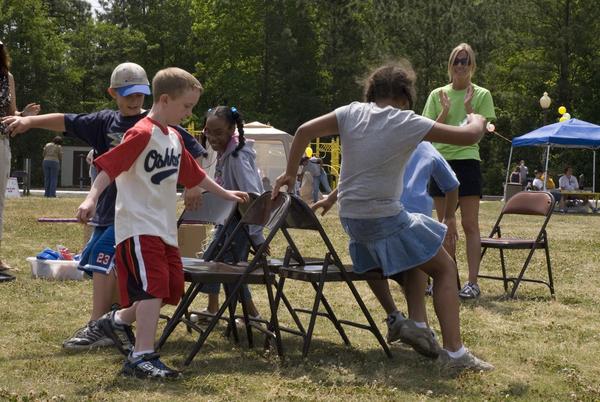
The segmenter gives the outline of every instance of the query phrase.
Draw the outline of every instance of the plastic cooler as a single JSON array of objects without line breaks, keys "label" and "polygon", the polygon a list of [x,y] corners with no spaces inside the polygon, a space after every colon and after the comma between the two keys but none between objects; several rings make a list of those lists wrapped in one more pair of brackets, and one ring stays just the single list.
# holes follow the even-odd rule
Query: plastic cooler
[{"label": "plastic cooler", "polygon": [[66,260],[39,260],[34,257],[28,257],[27,260],[30,264],[32,269],[32,276],[35,278],[41,278],[53,280],[82,280],[84,276],[84,272],[77,269],[78,261]]}]

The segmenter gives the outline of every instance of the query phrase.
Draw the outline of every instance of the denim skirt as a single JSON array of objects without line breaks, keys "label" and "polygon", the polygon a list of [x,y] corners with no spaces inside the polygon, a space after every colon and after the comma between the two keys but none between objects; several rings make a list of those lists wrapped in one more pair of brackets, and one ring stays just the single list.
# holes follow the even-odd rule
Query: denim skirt
[{"label": "denim skirt", "polygon": [[436,255],[442,245],[447,230],[446,226],[425,215],[417,213],[410,213],[403,210],[395,216],[377,218],[359,219],[340,217],[343,228],[350,237],[349,251],[354,267],[355,272],[362,273],[375,268],[381,268],[385,276],[390,276],[411,269],[428,261]]}]

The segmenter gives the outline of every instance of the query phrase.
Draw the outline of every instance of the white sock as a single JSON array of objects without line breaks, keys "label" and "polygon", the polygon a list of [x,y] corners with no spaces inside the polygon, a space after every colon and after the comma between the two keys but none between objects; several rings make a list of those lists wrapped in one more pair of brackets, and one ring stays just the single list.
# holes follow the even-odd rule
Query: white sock
[{"label": "white sock", "polygon": [[121,311],[119,310],[118,312],[117,310],[113,316],[115,324],[122,325],[129,325],[129,323],[125,322],[121,317]]},{"label": "white sock", "polygon": [[449,356],[454,359],[457,359],[463,356],[467,351],[463,344],[458,350],[454,352],[447,350],[446,350]]},{"label": "white sock", "polygon": [[427,328],[427,324],[424,322],[419,322],[415,321],[415,325],[419,328],[423,329]]},{"label": "white sock", "polygon": [[154,350],[146,350],[142,351],[138,351],[140,352],[134,351],[131,354],[131,358],[134,359],[143,355],[146,354],[154,353]]}]

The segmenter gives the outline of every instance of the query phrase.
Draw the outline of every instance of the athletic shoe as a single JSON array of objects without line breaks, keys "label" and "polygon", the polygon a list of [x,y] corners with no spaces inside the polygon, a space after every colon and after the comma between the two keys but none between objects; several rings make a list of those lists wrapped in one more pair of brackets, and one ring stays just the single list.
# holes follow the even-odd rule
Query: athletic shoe
[{"label": "athletic shoe", "polygon": [[425,296],[433,296],[433,284],[429,284],[425,290]]},{"label": "athletic shoe", "polygon": [[73,335],[73,336],[63,342],[63,348],[73,350],[83,350],[101,347],[110,346],[114,344],[113,340],[105,335],[103,331],[99,327],[96,321],[90,321],[87,325],[77,330]]},{"label": "athletic shoe", "polygon": [[388,329],[386,337],[388,343],[390,344],[400,340],[400,331],[406,320],[405,316],[399,312],[396,314],[392,314],[387,317],[385,321]]},{"label": "athletic shoe", "polygon": [[132,351],[135,344],[135,337],[131,325],[121,324],[117,324],[114,319],[116,311],[114,310],[102,316],[97,322],[98,327],[102,330],[104,334],[112,339],[118,350],[126,356]]},{"label": "athletic shoe", "polygon": [[459,297],[463,299],[475,299],[479,297],[481,293],[480,289],[478,285],[473,283],[467,282],[464,286],[460,291],[459,293]]},{"label": "athletic shoe", "polygon": [[451,357],[450,356],[447,351],[442,349],[439,353],[439,357],[436,361],[441,371],[445,371],[449,374],[457,374],[465,370],[475,371],[477,372],[494,370],[494,366],[474,356],[468,349],[464,355],[456,359]]},{"label": "athletic shoe", "polygon": [[433,331],[429,328],[421,328],[417,326],[415,321],[408,319],[402,322],[403,324],[399,331],[399,337],[400,341],[411,346],[415,351],[424,356],[431,358],[437,358],[441,349],[436,339]]},{"label": "athletic shoe", "polygon": [[200,312],[200,314],[196,314],[194,313],[190,314],[190,321],[199,325],[208,325],[214,316],[216,314],[205,309]]},{"label": "athletic shoe", "polygon": [[123,375],[141,378],[154,378],[177,379],[182,377],[181,372],[170,368],[160,361],[158,353],[148,353],[135,358],[128,356],[124,364],[122,372]]}]

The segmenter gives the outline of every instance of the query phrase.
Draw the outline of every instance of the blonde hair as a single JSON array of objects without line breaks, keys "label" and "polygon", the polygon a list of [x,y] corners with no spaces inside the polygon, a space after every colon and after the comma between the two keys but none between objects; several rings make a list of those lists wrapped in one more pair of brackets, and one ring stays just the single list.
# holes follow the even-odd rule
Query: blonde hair
[{"label": "blonde hair", "polygon": [[152,90],[153,96],[156,102],[163,94],[165,94],[172,98],[177,98],[182,95],[185,91],[196,89],[202,94],[203,88],[201,84],[193,75],[182,69],[175,67],[170,67],[157,72],[152,81]]},{"label": "blonde hair", "polygon": [[472,77],[476,69],[476,61],[475,54],[472,48],[469,44],[465,43],[461,43],[453,49],[450,55],[448,62],[448,74],[450,82],[453,82],[452,70],[454,62],[459,52],[464,50],[468,55],[470,71],[470,76]]}]

